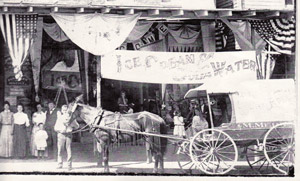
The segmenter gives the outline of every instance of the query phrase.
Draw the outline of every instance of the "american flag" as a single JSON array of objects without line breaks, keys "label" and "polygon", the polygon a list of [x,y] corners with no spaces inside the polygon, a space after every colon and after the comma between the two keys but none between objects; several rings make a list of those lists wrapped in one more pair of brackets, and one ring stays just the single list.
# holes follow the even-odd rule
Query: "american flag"
[{"label": "american flag", "polygon": [[33,38],[35,37],[37,25],[37,21],[38,15],[36,14],[0,14],[0,25],[3,37],[8,47],[10,56],[11,56],[13,67],[14,65],[14,72],[18,78],[22,77],[21,66],[26,58],[28,54],[29,49],[33,42]]},{"label": "american flag", "polygon": [[259,20],[249,20],[252,26],[261,37],[274,49],[278,52],[286,54],[292,54],[293,51],[294,53],[295,39],[295,21],[292,17],[292,19],[281,19]]}]

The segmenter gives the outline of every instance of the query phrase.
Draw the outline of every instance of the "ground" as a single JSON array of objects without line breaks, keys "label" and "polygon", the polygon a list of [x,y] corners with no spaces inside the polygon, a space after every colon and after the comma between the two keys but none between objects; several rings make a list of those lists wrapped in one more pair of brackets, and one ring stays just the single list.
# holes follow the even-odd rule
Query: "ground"
[{"label": "ground", "polygon": [[[4,158],[0,159],[0,173],[15,173],[44,174],[55,174],[59,173],[76,174],[103,174],[103,168],[97,167],[97,159],[93,152],[93,146],[92,135],[86,131],[82,137],[81,142],[72,142],[73,170],[69,171],[68,172],[66,164],[65,164],[63,169],[56,169],[57,163],[56,165],[55,159],[37,160],[36,158],[18,159],[6,159]],[[147,165],[146,161],[145,146],[141,145],[126,144],[118,147],[116,146],[111,149],[110,154],[110,174],[125,174],[152,175],[153,163]],[[174,148],[172,144],[169,144],[167,153],[164,158],[165,166],[165,170],[164,174],[169,175],[181,175],[185,174],[179,167],[176,154],[174,154]],[[239,162],[237,165],[228,175],[259,175],[251,170],[246,162]],[[195,169],[194,175],[206,175]],[[278,175],[278,173],[274,172],[270,175]],[[186,161],[190,161],[188,157]]]}]

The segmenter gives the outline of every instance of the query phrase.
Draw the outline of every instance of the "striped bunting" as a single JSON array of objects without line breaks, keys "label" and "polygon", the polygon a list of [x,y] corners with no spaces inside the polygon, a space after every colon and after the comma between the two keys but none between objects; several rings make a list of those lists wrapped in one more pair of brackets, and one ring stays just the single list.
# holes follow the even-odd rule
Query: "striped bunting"
[{"label": "striped bunting", "polygon": [[295,20],[293,19],[289,20],[285,19],[272,19],[268,20],[251,20],[249,21],[258,34],[269,44],[273,47],[275,51],[286,54],[292,54],[293,51],[294,53],[295,39]]},{"label": "striped bunting", "polygon": [[227,25],[220,21],[216,21],[215,30],[215,35],[216,51],[232,51],[236,49],[236,44],[234,35],[232,31]]},{"label": "striped bunting", "polygon": [[0,14],[0,25],[3,36],[6,43],[7,44],[14,68],[14,72],[17,80],[21,80],[22,76],[21,67],[28,54],[28,51],[33,42],[33,38],[35,37],[37,22],[38,15],[36,14]]}]

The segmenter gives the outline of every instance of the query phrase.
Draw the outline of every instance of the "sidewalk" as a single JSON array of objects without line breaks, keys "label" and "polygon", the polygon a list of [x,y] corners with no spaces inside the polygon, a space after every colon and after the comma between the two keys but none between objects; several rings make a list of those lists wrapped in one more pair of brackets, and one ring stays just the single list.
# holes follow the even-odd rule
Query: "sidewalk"
[{"label": "sidewalk", "polygon": [[[97,159],[93,152],[93,144],[92,135],[89,133],[84,133],[80,143],[76,142],[72,143],[73,170],[69,171],[68,172],[66,162],[63,166],[63,169],[56,169],[57,165],[55,159],[49,160],[50,159],[43,160],[39,160],[35,158],[22,159],[0,159],[0,172],[9,173],[17,172],[50,174],[65,173],[78,174],[103,174],[103,168],[97,167]],[[114,147],[110,152],[109,158],[110,172],[113,174],[152,174],[154,163],[148,164],[146,162],[146,155],[145,146],[133,146]],[[165,174],[170,174],[172,175],[185,174],[180,168],[177,161],[177,155],[173,153],[175,148],[169,143],[167,152],[165,155],[164,160]],[[234,169],[228,175],[258,175],[252,170],[251,170],[246,162],[238,162]],[[205,175],[197,170],[195,170],[195,175]],[[186,161],[190,161],[190,157],[186,157]],[[64,160],[66,160],[65,155]]]}]

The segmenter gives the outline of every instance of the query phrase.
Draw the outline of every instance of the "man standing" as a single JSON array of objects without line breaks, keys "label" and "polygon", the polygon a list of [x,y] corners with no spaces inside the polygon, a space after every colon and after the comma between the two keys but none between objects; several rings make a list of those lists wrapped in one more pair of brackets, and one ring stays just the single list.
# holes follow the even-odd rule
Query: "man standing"
[{"label": "man standing", "polygon": [[65,146],[67,152],[67,156],[68,170],[71,170],[72,168],[72,155],[71,151],[72,133],[73,129],[78,129],[79,127],[78,123],[75,121],[70,121],[70,114],[68,113],[68,109],[67,105],[63,105],[61,109],[61,112],[57,112],[57,120],[55,125],[54,128],[57,133],[58,142],[58,155],[57,159],[58,163],[58,169],[61,169],[63,165],[62,152]]},{"label": "man standing", "polygon": [[[46,116],[45,129],[48,135],[47,144],[48,146],[49,156],[52,155],[52,158],[56,158],[57,155],[56,150],[57,152],[57,134],[54,129],[54,126],[56,122],[57,118],[57,110],[53,102],[49,102],[48,105],[48,109],[46,113]],[[50,152],[51,149],[51,154]]]}]

